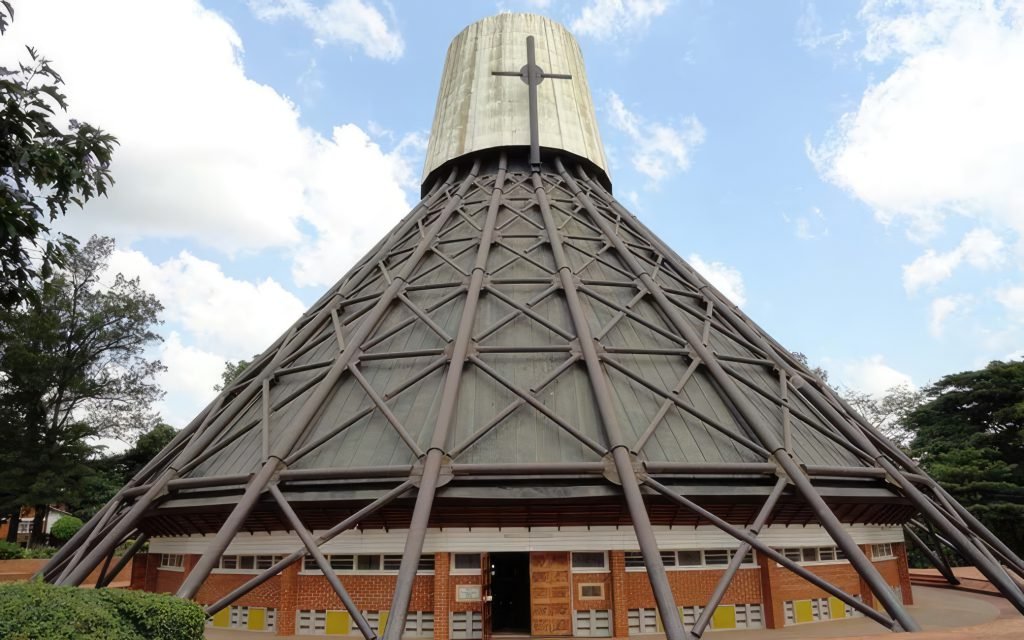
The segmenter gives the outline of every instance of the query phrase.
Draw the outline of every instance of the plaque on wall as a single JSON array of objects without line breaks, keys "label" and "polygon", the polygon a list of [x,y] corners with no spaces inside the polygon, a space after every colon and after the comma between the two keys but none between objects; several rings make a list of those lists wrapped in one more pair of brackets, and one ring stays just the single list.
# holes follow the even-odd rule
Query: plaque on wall
[{"label": "plaque on wall", "polygon": [[457,585],[456,590],[456,601],[462,602],[477,601],[481,600],[481,585]]}]

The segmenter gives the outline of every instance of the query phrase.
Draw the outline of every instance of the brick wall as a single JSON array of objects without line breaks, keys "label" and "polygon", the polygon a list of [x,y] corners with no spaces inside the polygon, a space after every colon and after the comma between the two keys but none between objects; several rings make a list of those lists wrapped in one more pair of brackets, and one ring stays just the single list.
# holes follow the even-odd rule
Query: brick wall
[{"label": "brick wall", "polygon": [[434,621],[434,640],[447,640],[449,633],[449,614],[454,596],[449,575],[450,553],[440,552],[435,554],[434,597],[433,601]]}]

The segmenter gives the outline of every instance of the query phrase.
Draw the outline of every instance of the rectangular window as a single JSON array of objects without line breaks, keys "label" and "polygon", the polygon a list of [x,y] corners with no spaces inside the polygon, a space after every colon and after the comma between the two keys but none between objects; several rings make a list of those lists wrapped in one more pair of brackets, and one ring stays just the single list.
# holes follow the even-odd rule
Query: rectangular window
[{"label": "rectangular window", "polygon": [[311,556],[308,555],[304,557],[303,566],[303,571],[319,571],[319,567],[315,559]]},{"label": "rectangular window", "polygon": [[802,553],[800,548],[786,548],[782,550],[782,554],[788,559],[793,561],[798,562],[802,561]]},{"label": "rectangular window", "polygon": [[346,554],[344,555],[333,555],[329,556],[330,567],[335,571],[351,571],[355,568],[354,561],[354,556]]},{"label": "rectangular window", "polygon": [[161,554],[159,567],[163,569],[169,569],[182,570],[184,565],[184,556],[181,554]]},{"label": "rectangular window", "polygon": [[642,553],[638,551],[628,551],[624,553],[625,559],[625,567],[628,569],[641,569],[645,567],[645,564],[643,558]]},{"label": "rectangular window", "polygon": [[280,559],[278,556],[260,555],[256,556],[255,567],[258,570],[264,570],[269,569]]},{"label": "rectangular window", "polygon": [[700,566],[703,564],[700,550],[686,550],[678,552],[678,562],[679,566],[690,567]]},{"label": "rectangular window", "polygon": [[254,556],[248,555],[238,556],[238,569],[245,570],[253,570],[255,567],[255,560]]},{"label": "rectangular window", "polygon": [[356,558],[356,569],[359,571],[379,571],[381,567],[381,557],[378,555],[358,555]]},{"label": "rectangular window", "polygon": [[818,549],[812,547],[802,548],[802,562],[814,562],[818,561]]},{"label": "rectangular window", "polygon": [[831,561],[835,560],[835,547],[823,547],[818,549],[818,553],[820,561]]},{"label": "rectangular window", "polygon": [[18,527],[18,533],[23,534],[28,534],[32,532],[33,528],[33,523],[30,519],[30,521],[20,521]]},{"label": "rectangular window", "polygon": [[398,554],[383,555],[383,569],[386,571],[398,571],[401,564],[402,555]]},{"label": "rectangular window", "polygon": [[603,571],[607,570],[607,554],[604,552],[573,552],[571,562],[573,571],[580,572],[588,572]]},{"label": "rectangular window", "polygon": [[719,566],[728,564],[730,555],[729,551],[722,549],[717,550],[704,550],[704,560],[706,565],[711,566]]},{"label": "rectangular window", "polygon": [[581,600],[603,600],[605,596],[604,585],[603,583],[580,583],[578,586],[578,598]]},{"label": "rectangular window", "polygon": [[420,572],[435,572],[435,557],[431,554],[421,555],[417,570]]},{"label": "rectangular window", "polygon": [[894,554],[892,543],[880,543],[878,544],[872,544],[871,549],[873,560],[887,559],[895,557]]},{"label": "rectangular window", "polygon": [[473,574],[479,573],[481,568],[481,554],[455,553],[453,559],[453,571],[464,574],[468,573]]}]

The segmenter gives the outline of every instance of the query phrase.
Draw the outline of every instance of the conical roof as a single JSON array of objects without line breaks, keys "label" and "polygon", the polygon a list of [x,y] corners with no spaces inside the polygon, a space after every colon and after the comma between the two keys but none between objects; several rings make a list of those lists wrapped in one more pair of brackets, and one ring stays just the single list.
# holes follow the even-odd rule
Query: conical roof
[{"label": "conical roof", "polygon": [[[156,536],[216,533],[177,593],[192,598],[238,531],[296,530],[304,546],[259,577],[261,581],[351,526],[408,529],[387,638],[397,640],[428,525],[632,524],[669,637],[684,638],[651,527],[655,524],[712,524],[795,571],[800,570],[740,526],[821,523],[891,616],[889,620],[841,591],[828,591],[895,630],[917,627],[841,523],[906,523],[916,511],[1024,611],[1024,597],[995,562],[996,557],[1024,576],[1024,564],[911,461],[614,199],[605,183],[602,154],[540,146],[536,135],[572,116],[557,110],[577,103],[552,101],[550,114],[540,119],[536,94],[543,71],[526,65],[521,73],[532,95],[530,148],[521,143],[436,147],[421,202],[372,250],[234,381],[99,513],[43,570],[50,581],[79,584],[121,540],[139,533]],[[458,37],[493,37],[494,47],[463,46],[506,70],[514,66],[491,51],[521,52],[501,31],[516,35],[542,18],[501,17]],[[454,108],[434,122],[435,132],[466,126],[478,116],[503,121],[481,102],[481,115]],[[475,80],[453,90],[473,95]],[[207,610],[215,612],[232,600],[227,595]],[[532,61],[535,47],[531,37],[524,48]]]}]

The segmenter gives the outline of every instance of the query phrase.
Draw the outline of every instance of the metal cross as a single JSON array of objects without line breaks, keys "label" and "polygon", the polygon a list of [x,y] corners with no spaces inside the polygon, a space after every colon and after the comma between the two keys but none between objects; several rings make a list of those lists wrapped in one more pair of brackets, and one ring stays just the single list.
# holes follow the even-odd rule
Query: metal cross
[{"label": "metal cross", "polygon": [[535,63],[535,45],[533,36],[527,36],[527,64],[518,71],[493,71],[491,75],[500,76],[518,76],[529,86],[530,139],[531,143],[529,162],[533,171],[540,171],[539,131],[537,92],[537,87],[545,78],[564,79],[571,79],[572,75],[547,73]]}]

